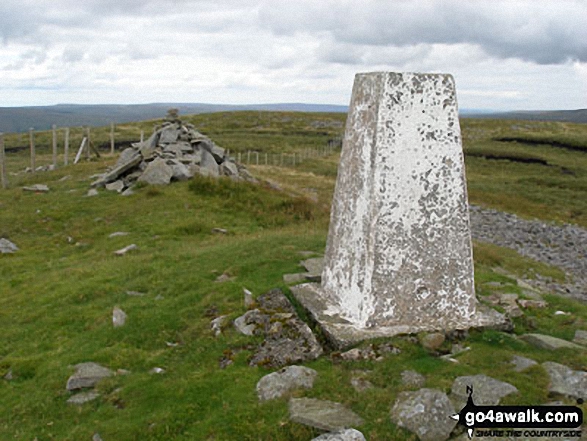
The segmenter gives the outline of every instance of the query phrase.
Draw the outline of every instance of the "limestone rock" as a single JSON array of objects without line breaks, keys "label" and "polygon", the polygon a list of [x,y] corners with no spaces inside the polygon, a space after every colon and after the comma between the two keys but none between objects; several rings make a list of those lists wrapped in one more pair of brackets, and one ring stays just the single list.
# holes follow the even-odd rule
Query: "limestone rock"
[{"label": "limestone rock", "polygon": [[532,366],[537,364],[537,362],[531,359],[524,357],[516,355],[515,354],[512,358],[512,362],[514,365],[514,370],[517,372],[521,372],[527,369]]},{"label": "limestone rock", "polygon": [[90,197],[97,196],[99,193],[96,189],[92,188],[90,189],[89,189],[86,195],[88,197]]},{"label": "limestone rock", "polygon": [[547,335],[539,334],[526,334],[519,337],[522,338],[521,339],[532,345],[541,349],[550,350],[554,350],[563,348],[578,349],[584,350],[584,347],[568,341],[551,336]]},{"label": "limestone rock", "polygon": [[473,387],[473,400],[476,405],[497,405],[503,397],[513,393],[517,393],[519,389],[508,383],[497,380],[482,374],[470,376],[462,376],[455,379],[451,388],[451,398],[455,406],[459,411],[466,403],[468,396],[466,389],[468,385]]},{"label": "limestone rock", "polygon": [[291,398],[289,404],[290,421],[327,431],[336,431],[362,425],[364,420],[355,413],[339,403],[330,401],[307,398]]},{"label": "limestone rock", "polygon": [[587,331],[583,330],[576,330],[573,340],[573,342],[583,345],[587,345]]},{"label": "limestone rock", "polygon": [[319,257],[315,258],[311,258],[300,262],[301,265],[306,269],[308,273],[316,275],[321,275],[324,268],[324,257]]},{"label": "limestone rock", "polygon": [[192,171],[185,165],[181,163],[176,163],[171,166],[172,172],[172,179],[177,181],[181,181],[190,179],[193,175]]},{"label": "limestone rock", "polygon": [[114,252],[114,254],[119,255],[117,256],[122,256],[129,252],[130,251],[138,249],[138,247],[136,244],[132,244],[125,247]]},{"label": "limestone rock", "polygon": [[126,164],[132,160],[133,160],[137,153],[135,149],[131,147],[128,147],[121,152],[117,161],[113,168],[114,169],[116,169]]},{"label": "limestone rock", "polygon": [[104,378],[112,376],[114,374],[111,370],[93,362],[88,362],[75,365],[76,372],[71,376],[69,378],[67,382],[66,389],[69,391],[85,388],[91,388],[95,386],[95,384]]},{"label": "limestone rock", "polygon": [[243,335],[252,336],[255,334],[255,330],[260,326],[265,325],[265,320],[261,317],[263,316],[257,308],[252,310],[246,312],[246,313],[234,320],[235,329]]},{"label": "limestone rock", "polygon": [[124,326],[126,321],[127,316],[125,312],[121,309],[117,307],[113,308],[112,320],[114,328]]},{"label": "limestone rock", "polygon": [[17,246],[15,244],[8,240],[4,238],[0,238],[0,253],[4,254],[13,253],[19,250]]},{"label": "limestone rock", "polygon": [[431,351],[437,351],[441,347],[445,340],[445,336],[443,333],[436,332],[432,333],[429,333],[423,336],[421,340],[421,343],[424,348]]},{"label": "limestone rock", "polygon": [[221,175],[230,176],[238,176],[238,170],[237,165],[232,162],[228,161],[224,161],[221,165],[219,170]]},{"label": "limestone rock", "polygon": [[22,188],[25,191],[35,192],[44,193],[49,191],[50,190],[48,186],[44,184],[35,184],[31,186],[26,186]]},{"label": "limestone rock", "polygon": [[118,180],[111,183],[106,184],[105,186],[106,190],[113,191],[120,193],[124,190],[124,184],[122,180]]},{"label": "limestone rock", "polygon": [[587,395],[587,372],[573,370],[561,364],[553,362],[545,362],[541,364],[547,372],[550,378],[549,392],[562,395],[573,398],[580,398],[584,399]]},{"label": "limestone rock", "polygon": [[423,375],[415,371],[410,370],[406,370],[401,372],[401,378],[402,384],[411,388],[422,388],[424,385],[426,380]]},{"label": "limestone rock", "polygon": [[86,392],[82,392],[74,395],[70,397],[66,402],[70,404],[81,405],[94,400],[98,398],[101,395],[98,393],[93,391],[90,391]]},{"label": "limestone rock", "polygon": [[307,281],[307,277],[310,273],[306,272],[304,273],[299,273],[285,274],[283,275],[283,279],[284,283],[288,284],[295,283],[299,283]]},{"label": "limestone rock", "polygon": [[357,392],[361,393],[367,390],[374,388],[374,385],[367,379],[368,371],[362,371],[358,370],[353,372],[350,381],[351,385]]},{"label": "limestone rock", "polygon": [[142,175],[138,178],[138,182],[144,182],[151,185],[165,185],[169,184],[171,179],[173,175],[173,170],[166,163],[163,159],[157,158],[147,165],[147,167]]},{"label": "limestone rock", "polygon": [[251,291],[245,288],[243,288],[244,301],[244,305],[247,309],[251,307],[254,303],[253,295]]},{"label": "limestone rock", "polygon": [[312,439],[312,441],[367,441],[362,433],[355,429],[345,429],[340,431],[327,433],[321,435],[317,437]]},{"label": "limestone rock", "polygon": [[140,164],[142,160],[142,156],[138,153],[135,152],[135,155],[131,157],[124,163],[114,168],[110,171],[106,173],[100,178],[91,184],[92,187],[101,187],[108,183],[116,180],[126,172]]},{"label": "limestone rock", "polygon": [[398,396],[391,410],[391,421],[399,426],[404,428],[416,434],[421,441],[443,441],[448,439],[457,422],[449,417],[455,413],[453,405],[445,393],[434,389],[422,389],[412,392],[401,392]]},{"label": "limestone rock", "polygon": [[211,330],[215,333],[213,334],[217,337],[222,333],[222,329],[227,317],[226,315],[223,315],[216,318],[211,321]]},{"label": "limestone rock", "polygon": [[210,152],[203,150],[201,154],[202,154],[200,165],[200,174],[205,170],[207,176],[215,177],[219,176],[219,170],[218,165],[216,161]]},{"label": "limestone rock", "polygon": [[260,401],[264,401],[279,398],[286,394],[291,390],[303,388],[308,389],[312,389],[317,373],[315,370],[305,367],[296,365],[286,367],[276,372],[267,375],[261,378],[257,384],[256,388],[258,397]]}]

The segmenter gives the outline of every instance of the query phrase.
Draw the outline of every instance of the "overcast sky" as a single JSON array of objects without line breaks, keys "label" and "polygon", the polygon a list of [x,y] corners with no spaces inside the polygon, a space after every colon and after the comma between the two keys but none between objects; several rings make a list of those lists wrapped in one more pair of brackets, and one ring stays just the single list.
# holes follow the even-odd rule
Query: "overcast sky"
[{"label": "overcast sky", "polygon": [[59,103],[118,103],[193,102],[243,104],[290,102],[348,104],[355,72],[375,71],[443,72],[455,75],[459,107],[502,110],[523,109],[527,110],[587,108],[587,1],[493,0],[210,0],[0,0],[0,106],[48,105]]}]

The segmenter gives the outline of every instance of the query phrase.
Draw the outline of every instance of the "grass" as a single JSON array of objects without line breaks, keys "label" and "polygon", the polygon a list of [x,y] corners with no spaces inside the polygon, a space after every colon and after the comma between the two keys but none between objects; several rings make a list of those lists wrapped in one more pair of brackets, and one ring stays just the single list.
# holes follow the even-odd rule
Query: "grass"
[{"label": "grass", "polygon": [[[257,381],[270,371],[247,366],[257,339],[238,335],[228,323],[218,339],[209,330],[211,317],[226,313],[232,320],[244,312],[241,290],[245,287],[257,295],[277,286],[285,289],[281,275],[300,271],[301,250],[323,254],[338,158],[335,154],[286,168],[262,165],[249,167],[257,177],[273,181],[283,189],[201,178],[164,187],[142,187],[130,198],[107,192],[85,198],[92,175],[115,161],[110,156],[47,173],[10,175],[11,188],[0,192],[0,235],[19,245],[19,253],[0,256],[0,377],[12,370],[14,380],[0,380],[0,439],[87,440],[97,431],[106,440],[309,440],[319,432],[288,421],[287,398],[260,404],[254,391]],[[514,335],[493,331],[473,332],[461,343],[472,348],[458,357],[458,365],[439,359],[404,337],[391,339],[402,352],[378,362],[334,362],[327,356],[306,364],[320,373],[313,390],[293,392],[293,396],[307,396],[342,402],[364,417],[365,423],[360,429],[369,440],[411,440],[414,436],[390,423],[389,411],[398,394],[405,389],[400,380],[401,370],[413,369],[427,376],[426,386],[448,391],[456,376],[483,373],[514,384],[521,392],[504,400],[510,404],[536,404],[548,402],[546,373],[539,365],[523,373],[513,373],[509,361],[514,353],[542,361],[553,360],[578,369],[587,363],[585,354],[569,351],[550,353],[526,346],[514,336],[524,332],[541,332],[571,340],[576,329],[586,329],[587,305],[547,294],[548,308],[531,310],[515,321]],[[586,225],[584,189],[587,171],[583,152],[550,146],[494,141],[517,130],[511,121],[463,120],[463,135],[467,154],[466,165],[471,199],[476,203],[513,212],[523,216]],[[219,144],[234,151],[291,152],[321,146],[341,132],[341,115],[246,112],[192,116],[187,119]],[[560,280],[564,275],[556,269],[521,257],[514,252],[482,243],[475,243],[476,288],[481,297],[497,291],[525,295],[515,278],[539,274]],[[99,384],[100,399],[80,407],[67,404],[65,385],[74,364],[92,360],[110,368],[131,370],[131,374],[115,376]],[[550,123],[528,123],[527,131],[561,133],[586,138],[580,126]],[[358,394],[349,383],[356,369],[369,370],[367,377],[377,388]],[[23,170],[29,160],[26,150],[8,154],[9,171]],[[483,154],[543,158],[548,165],[485,158]],[[152,127],[153,122],[117,127],[130,140],[136,140],[141,128]],[[111,316],[114,305],[128,313],[127,325],[113,329]],[[52,189],[48,194],[23,193],[19,186],[45,182]],[[232,365],[223,370],[217,365],[228,349],[236,354]],[[50,163],[50,154],[39,133],[39,162]],[[133,243],[139,248],[120,258],[112,252]],[[107,142],[108,128],[94,130],[96,142]],[[7,146],[18,144],[18,135],[7,135]],[[215,279],[225,272],[232,279],[220,284]],[[149,374],[153,366],[165,369],[164,375]],[[108,237],[115,231],[129,232],[128,236]],[[128,290],[145,293],[142,297],[127,296]],[[212,233],[213,228],[228,229],[226,235]],[[568,311],[569,315],[554,316],[556,310]],[[574,175],[562,173],[563,167],[573,171]]]}]

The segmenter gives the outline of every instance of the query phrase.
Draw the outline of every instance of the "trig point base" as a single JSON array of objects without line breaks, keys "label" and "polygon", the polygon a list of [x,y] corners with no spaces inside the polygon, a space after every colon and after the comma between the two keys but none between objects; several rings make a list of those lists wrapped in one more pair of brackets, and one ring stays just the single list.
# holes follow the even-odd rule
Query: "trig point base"
[{"label": "trig point base", "polygon": [[356,74],[331,213],[331,219],[321,284],[303,284],[292,288],[294,295],[324,330],[336,346],[343,347],[364,339],[425,331],[497,326],[506,322],[505,317],[493,310],[482,310],[475,297],[472,250],[463,155],[453,76],[441,74],[385,73]]}]

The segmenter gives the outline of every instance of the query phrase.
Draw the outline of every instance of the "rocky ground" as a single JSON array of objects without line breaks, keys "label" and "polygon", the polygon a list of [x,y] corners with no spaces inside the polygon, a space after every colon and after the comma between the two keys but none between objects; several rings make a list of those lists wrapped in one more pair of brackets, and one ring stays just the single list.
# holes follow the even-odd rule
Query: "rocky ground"
[{"label": "rocky ground", "polygon": [[536,280],[529,279],[525,281],[545,291],[552,291],[587,302],[587,230],[577,226],[565,224],[561,226],[537,220],[524,220],[512,214],[474,206],[470,208],[472,235],[474,239],[513,249],[520,254],[537,261],[560,268],[567,274],[567,280],[562,284],[536,274]]}]

